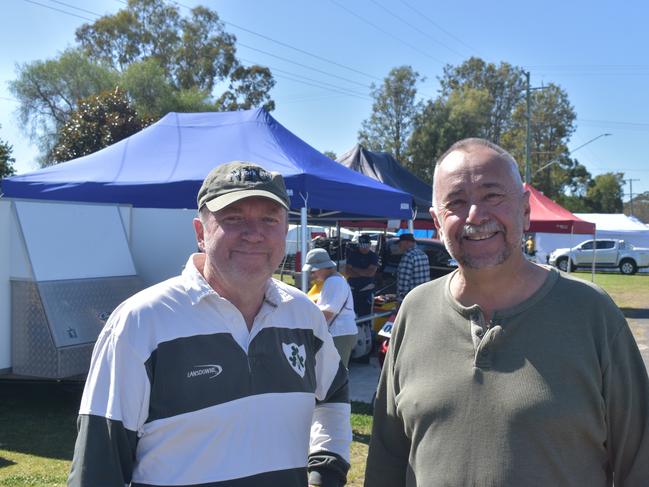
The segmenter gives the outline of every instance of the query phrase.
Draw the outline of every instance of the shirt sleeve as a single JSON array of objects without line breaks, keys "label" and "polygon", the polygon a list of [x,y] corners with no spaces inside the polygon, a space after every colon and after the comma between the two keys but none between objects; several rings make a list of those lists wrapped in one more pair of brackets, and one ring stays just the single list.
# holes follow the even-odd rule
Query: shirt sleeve
[{"label": "shirt sleeve", "polygon": [[412,284],[414,264],[411,253],[403,256],[398,267],[397,278],[397,296],[401,301],[412,288]]},{"label": "shirt sleeve", "polygon": [[316,304],[323,311],[328,311],[335,314],[340,312],[348,297],[348,286],[342,277],[332,276],[325,280],[321,292],[320,296]]},{"label": "shirt sleeve", "polygon": [[130,482],[134,466],[138,432],[148,413],[148,396],[150,387],[144,361],[129,344],[122,332],[123,326],[130,318],[119,307],[113,314],[95,344],[90,367],[83,394],[78,419],[78,434],[75,446],[68,486],[77,487],[92,485],[102,485],[110,487],[122,487]]},{"label": "shirt sleeve", "polygon": [[649,381],[646,368],[634,338],[625,321],[610,344],[610,355],[603,373],[604,396],[606,403],[608,423],[608,436],[607,447],[614,477],[615,487],[637,487],[647,484],[649,477],[649,408]]},{"label": "shirt sleeve", "polygon": [[399,330],[402,324],[398,314],[391,341],[379,382],[374,409],[373,425],[366,466],[365,480],[364,487],[389,487],[405,485],[410,447],[410,441],[405,432],[404,425],[397,411],[397,405],[396,398],[398,394],[395,384],[395,365],[399,350]]},{"label": "shirt sleeve", "polygon": [[352,437],[350,418],[351,410],[349,402],[348,379],[347,370],[341,362],[325,323],[324,317],[320,314],[315,336],[323,342],[316,354],[316,377],[317,381],[316,396],[317,401],[313,414],[309,455],[309,481],[312,485],[333,486],[337,487],[345,484],[346,474],[349,468],[350,448]]}]

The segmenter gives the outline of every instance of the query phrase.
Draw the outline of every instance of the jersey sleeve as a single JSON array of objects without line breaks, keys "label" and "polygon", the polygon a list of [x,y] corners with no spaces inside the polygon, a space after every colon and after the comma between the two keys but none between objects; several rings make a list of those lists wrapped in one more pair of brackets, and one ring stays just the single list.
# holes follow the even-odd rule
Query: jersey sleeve
[{"label": "jersey sleeve", "polygon": [[124,331],[125,324],[134,318],[119,308],[113,314],[95,344],[79,412],[77,437],[68,485],[72,487],[99,485],[122,487],[130,482],[134,464],[138,433],[148,414],[148,399],[150,385],[144,360],[134,349]]},{"label": "jersey sleeve", "polygon": [[316,331],[316,339],[322,341],[316,354],[316,403],[312,420],[308,470],[310,485],[335,486],[344,486],[350,459],[350,447],[352,436],[350,419],[351,409],[349,402],[348,378],[347,370],[342,363],[322,315],[320,314]]}]

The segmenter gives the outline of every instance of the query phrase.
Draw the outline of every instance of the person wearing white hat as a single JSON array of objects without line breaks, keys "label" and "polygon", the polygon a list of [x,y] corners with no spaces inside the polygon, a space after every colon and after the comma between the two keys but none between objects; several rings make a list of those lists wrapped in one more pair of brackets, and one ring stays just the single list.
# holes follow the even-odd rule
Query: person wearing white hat
[{"label": "person wearing white hat", "polygon": [[327,251],[322,248],[315,248],[308,252],[305,261],[304,272],[311,272],[312,279],[321,284],[321,291],[316,297],[316,304],[323,313],[326,320],[336,348],[341,358],[342,363],[347,367],[351,353],[356,341],[357,329],[355,321],[354,303],[350,287],[345,279],[336,269],[336,264],[331,260]]}]

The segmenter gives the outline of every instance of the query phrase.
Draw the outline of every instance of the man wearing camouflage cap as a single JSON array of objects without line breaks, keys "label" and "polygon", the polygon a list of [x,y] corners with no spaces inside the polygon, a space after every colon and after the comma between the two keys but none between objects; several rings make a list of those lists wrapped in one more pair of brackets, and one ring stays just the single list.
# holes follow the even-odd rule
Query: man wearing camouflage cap
[{"label": "man wearing camouflage cap", "polygon": [[303,293],[270,277],[283,258],[287,227],[289,202],[282,177],[254,164],[236,161],[216,167],[206,178],[198,194],[199,217],[193,220],[200,253],[191,255],[182,274],[142,291],[120,305],[109,319],[96,344],[80,409],[79,430],[69,482],[70,486],[173,486],[232,487],[263,486],[304,487],[308,484],[339,487],[345,484],[351,435],[346,369],[342,366],[321,312]]}]

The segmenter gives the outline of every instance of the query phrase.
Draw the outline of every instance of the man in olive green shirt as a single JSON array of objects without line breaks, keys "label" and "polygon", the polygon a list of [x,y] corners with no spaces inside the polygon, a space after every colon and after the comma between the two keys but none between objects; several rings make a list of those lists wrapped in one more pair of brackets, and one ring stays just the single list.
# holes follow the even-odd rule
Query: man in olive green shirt
[{"label": "man in olive green shirt", "polygon": [[524,190],[515,160],[500,147],[478,138],[457,142],[438,162],[435,174],[432,216],[441,237],[460,267],[454,273],[416,288],[406,297],[397,318],[379,386],[366,473],[365,487],[434,486],[519,486],[632,487],[649,485],[649,380],[635,341],[621,312],[604,292],[595,286],[526,260],[519,243],[530,224],[529,194]]}]

